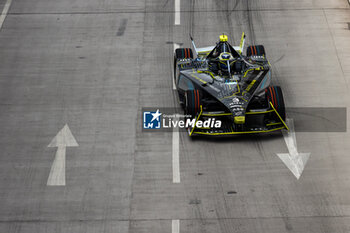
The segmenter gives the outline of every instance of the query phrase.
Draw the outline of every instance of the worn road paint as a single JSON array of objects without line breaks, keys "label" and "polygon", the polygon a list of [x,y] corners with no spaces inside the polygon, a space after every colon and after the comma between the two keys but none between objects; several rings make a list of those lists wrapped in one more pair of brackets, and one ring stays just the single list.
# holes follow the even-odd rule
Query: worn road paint
[{"label": "worn road paint", "polygon": [[7,15],[12,2],[12,0],[7,0],[5,4],[2,12],[0,16],[0,31],[2,27]]},{"label": "worn road paint", "polygon": [[180,220],[172,220],[172,233],[179,233],[180,231]]},{"label": "worn road paint", "polygon": [[[173,129],[172,138],[172,167],[173,179],[173,183],[179,183],[181,182],[180,175],[180,170],[179,151],[179,129],[178,129],[174,127]],[[174,120],[176,121],[180,119],[176,118]]]},{"label": "worn road paint", "polygon": [[277,154],[278,156],[298,180],[300,178],[303,171],[308,160],[310,156],[310,153],[299,153],[297,149],[296,134],[295,135],[294,124],[293,119],[287,119],[286,122],[289,128],[289,131],[282,131],[284,139],[288,149],[289,153],[279,153]]},{"label": "worn road paint", "polygon": [[67,124],[58,132],[58,133],[53,139],[49,145],[47,146],[50,147],[57,147],[57,149],[54,161],[51,168],[47,183],[48,186],[65,186],[66,184],[65,170],[66,166],[66,147],[75,147],[79,146],[71,132]]},{"label": "worn road paint", "polygon": [[175,15],[174,19],[175,17],[174,22],[175,20],[174,24],[176,25],[180,25],[180,0],[175,0]]}]

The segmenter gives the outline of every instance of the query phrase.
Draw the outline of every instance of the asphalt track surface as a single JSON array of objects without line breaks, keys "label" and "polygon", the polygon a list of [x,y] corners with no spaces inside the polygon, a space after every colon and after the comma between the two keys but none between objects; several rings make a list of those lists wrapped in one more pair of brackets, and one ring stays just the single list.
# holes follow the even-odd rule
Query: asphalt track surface
[{"label": "asphalt track surface", "polygon": [[[173,183],[172,161],[173,133],[144,133],[141,129],[141,107],[177,106],[172,88],[172,68],[173,42],[190,47],[188,33],[192,34],[199,46],[207,46],[217,42],[219,34],[226,33],[234,44],[238,44],[242,30],[247,33],[247,44],[264,44],[273,67],[274,84],[282,86],[287,107],[350,107],[350,29],[350,9],[347,0],[301,0],[297,1],[267,0],[244,1],[182,0],[180,6],[180,23],[175,25],[175,3],[171,0],[126,1],[122,0],[13,0],[0,32],[0,232],[9,233],[104,232],[207,233],[280,233],[287,232],[310,233],[350,233],[350,133],[297,133],[298,151],[310,152],[311,156],[300,179],[296,179],[275,153],[287,153],[286,145],[281,135],[240,137],[229,139],[192,139],[180,132],[179,139],[180,183]],[[58,148],[47,147],[58,132],[67,123],[79,146],[66,148],[65,186],[47,186],[49,173]],[[0,13],[7,1],[0,0]]]}]

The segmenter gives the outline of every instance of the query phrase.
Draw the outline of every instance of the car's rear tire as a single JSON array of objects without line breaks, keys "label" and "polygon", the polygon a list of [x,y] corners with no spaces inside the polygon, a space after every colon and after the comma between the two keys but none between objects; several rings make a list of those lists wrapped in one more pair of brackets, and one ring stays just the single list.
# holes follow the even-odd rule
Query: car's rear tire
[{"label": "car's rear tire", "polygon": [[191,48],[179,48],[175,50],[175,59],[193,59],[193,53]]},{"label": "car's rear tire", "polygon": [[[280,116],[283,120],[284,122],[286,117],[284,100],[282,91],[280,87],[281,86],[271,86],[266,89],[265,90],[265,97],[268,103],[268,105],[270,105],[270,101]],[[276,120],[279,120],[277,116]]]},{"label": "car's rear tire", "polygon": [[200,110],[201,102],[201,93],[199,90],[195,89],[193,90],[187,90],[185,93],[185,100],[184,107],[185,113],[186,115],[190,115],[191,117],[195,117]]},{"label": "car's rear tire", "polygon": [[191,48],[179,48],[175,50],[174,61],[174,79],[176,84],[177,73],[178,69],[177,65],[177,61],[183,59],[193,59],[193,53]]},{"label": "car's rear tire", "polygon": [[266,55],[265,50],[263,45],[254,45],[256,46],[251,46],[247,47],[247,51],[246,53],[248,57],[253,56],[263,56],[265,57]]}]

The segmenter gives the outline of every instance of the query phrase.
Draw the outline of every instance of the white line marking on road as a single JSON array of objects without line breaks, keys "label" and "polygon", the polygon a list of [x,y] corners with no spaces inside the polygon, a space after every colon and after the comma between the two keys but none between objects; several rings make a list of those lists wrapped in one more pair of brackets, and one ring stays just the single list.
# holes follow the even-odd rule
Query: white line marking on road
[{"label": "white line marking on road", "polygon": [[287,119],[286,122],[289,128],[289,131],[282,131],[284,139],[288,149],[289,153],[276,153],[279,157],[293,174],[298,180],[301,176],[301,175],[310,156],[310,153],[299,153],[297,149],[297,145],[296,136],[294,128],[294,124],[293,119]]},{"label": "white line marking on road", "polygon": [[[175,54],[175,50],[179,48],[180,48],[180,44],[176,43],[173,43],[173,50]],[[173,75],[173,90],[176,90],[175,77],[175,73],[173,72],[172,71]],[[174,69],[176,68],[175,66]]]},{"label": "white line marking on road", "polygon": [[[179,131],[178,129],[174,127],[173,129],[172,138],[172,165],[173,179],[173,183],[180,183],[180,170],[179,151]],[[180,119],[176,118],[174,120],[176,121]]]},{"label": "white line marking on road", "polygon": [[65,174],[66,154],[66,147],[75,147],[79,146],[71,132],[67,124],[58,132],[58,133],[53,139],[49,145],[47,146],[50,147],[57,147],[57,149],[54,161],[51,168],[47,183],[48,186],[65,186],[66,184]]},{"label": "white line marking on road", "polygon": [[172,233],[179,233],[180,231],[180,220],[172,220]]},{"label": "white line marking on road", "polygon": [[0,29],[1,29],[6,17],[12,2],[12,0],[7,0],[5,4],[2,12],[0,16]]},{"label": "white line marking on road", "polygon": [[175,20],[174,24],[176,25],[180,25],[180,0],[175,0]]}]

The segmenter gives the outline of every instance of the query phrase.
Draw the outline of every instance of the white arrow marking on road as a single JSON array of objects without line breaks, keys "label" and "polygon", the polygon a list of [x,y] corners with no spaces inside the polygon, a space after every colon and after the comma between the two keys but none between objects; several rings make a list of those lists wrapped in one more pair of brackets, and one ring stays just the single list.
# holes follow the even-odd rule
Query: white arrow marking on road
[{"label": "white arrow marking on road", "polygon": [[50,186],[65,186],[66,182],[65,175],[65,169],[66,151],[66,147],[75,147],[79,146],[71,132],[67,124],[58,132],[58,133],[53,139],[49,145],[47,146],[50,147],[57,147],[57,150],[54,161],[52,165],[50,173],[47,181],[47,185]]},{"label": "white arrow marking on road", "polygon": [[310,156],[310,153],[299,153],[297,149],[296,134],[295,135],[294,124],[293,119],[287,119],[286,122],[289,128],[289,131],[282,131],[284,139],[286,143],[289,153],[279,153],[277,154],[279,157],[293,174],[297,179],[299,179]]}]

